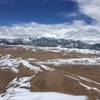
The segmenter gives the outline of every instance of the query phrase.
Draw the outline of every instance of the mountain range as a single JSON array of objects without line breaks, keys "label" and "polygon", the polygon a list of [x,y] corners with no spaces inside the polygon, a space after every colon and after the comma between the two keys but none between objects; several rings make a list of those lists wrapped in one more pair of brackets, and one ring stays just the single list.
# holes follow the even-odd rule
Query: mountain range
[{"label": "mountain range", "polygon": [[35,46],[50,47],[57,47],[58,46],[66,48],[72,48],[85,49],[100,50],[100,43],[90,44],[84,42],[79,40],[64,39],[61,39],[49,38],[45,37],[47,38],[43,37],[35,39],[30,37],[24,37],[22,38],[8,39],[4,38],[0,38],[0,44],[3,45],[22,45]]}]

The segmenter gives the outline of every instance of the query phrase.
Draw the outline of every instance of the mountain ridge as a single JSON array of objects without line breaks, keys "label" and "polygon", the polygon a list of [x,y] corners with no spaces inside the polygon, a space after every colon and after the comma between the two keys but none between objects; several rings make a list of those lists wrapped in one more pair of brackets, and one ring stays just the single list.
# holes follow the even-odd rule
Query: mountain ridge
[{"label": "mountain ridge", "polygon": [[3,45],[25,45],[36,46],[51,47],[57,47],[58,46],[66,48],[72,48],[85,49],[100,50],[100,43],[90,44],[84,42],[79,40],[64,39],[47,38],[43,37],[35,39],[30,37],[25,37],[21,38],[9,39],[4,38],[0,38],[0,44]]}]

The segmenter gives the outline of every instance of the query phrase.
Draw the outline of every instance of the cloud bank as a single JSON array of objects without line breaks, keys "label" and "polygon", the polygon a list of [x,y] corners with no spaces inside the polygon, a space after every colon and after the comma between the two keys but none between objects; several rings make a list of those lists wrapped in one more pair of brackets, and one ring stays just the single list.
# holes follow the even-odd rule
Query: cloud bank
[{"label": "cloud bank", "polygon": [[100,42],[100,27],[99,29],[100,25],[99,24],[97,25],[93,24],[95,25],[88,25],[82,21],[75,21],[71,24],[66,23],[62,24],[50,24],[50,25],[35,23],[35,22],[24,24],[19,24],[11,26],[1,26],[0,29],[0,37],[3,38],[11,38],[9,39],[18,38],[28,37],[35,38],[48,37],[57,38],[72,39],[77,40],[81,40],[87,42]]},{"label": "cloud bank", "polygon": [[99,12],[100,8],[100,1],[98,0],[72,0],[78,2],[80,9],[80,11],[93,18],[96,20],[98,21],[96,22],[100,22],[100,10]]}]

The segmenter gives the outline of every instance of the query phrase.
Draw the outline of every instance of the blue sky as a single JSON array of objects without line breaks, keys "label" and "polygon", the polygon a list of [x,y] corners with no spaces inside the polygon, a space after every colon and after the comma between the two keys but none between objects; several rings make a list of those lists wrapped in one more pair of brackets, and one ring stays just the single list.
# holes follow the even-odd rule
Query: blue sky
[{"label": "blue sky", "polygon": [[13,24],[20,23],[35,22],[44,24],[48,24],[65,23],[71,23],[75,20],[84,20],[84,22],[88,23],[86,24],[91,24],[94,20],[89,16],[82,12],[80,12],[80,10],[78,2],[71,0],[0,0],[0,25],[8,25]]}]

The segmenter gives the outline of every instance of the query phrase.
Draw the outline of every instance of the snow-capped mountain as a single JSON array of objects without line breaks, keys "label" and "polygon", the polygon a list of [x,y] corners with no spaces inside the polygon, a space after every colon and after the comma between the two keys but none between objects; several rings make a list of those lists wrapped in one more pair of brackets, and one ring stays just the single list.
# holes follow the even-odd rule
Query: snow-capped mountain
[{"label": "snow-capped mountain", "polygon": [[74,48],[85,49],[89,49],[100,50],[100,43],[92,44],[88,44],[83,42],[79,40],[74,40],[66,39],[62,39],[48,38],[43,37],[35,39],[30,37],[25,37],[21,38],[9,39],[4,38],[6,39],[1,38],[0,40],[0,44],[5,45],[27,45],[36,46],[51,47],[57,47],[58,46],[66,48]]}]

